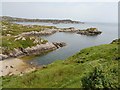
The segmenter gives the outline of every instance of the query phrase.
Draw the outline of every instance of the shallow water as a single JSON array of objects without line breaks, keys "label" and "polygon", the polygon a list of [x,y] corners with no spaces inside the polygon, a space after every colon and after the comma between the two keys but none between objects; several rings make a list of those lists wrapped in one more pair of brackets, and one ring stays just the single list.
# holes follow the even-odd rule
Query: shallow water
[{"label": "shallow water", "polygon": [[95,27],[99,29],[101,32],[102,30],[102,34],[97,36],[87,36],[74,33],[62,32],[58,32],[52,35],[48,36],[42,36],[42,38],[46,39],[51,42],[57,41],[61,41],[67,43],[67,46],[64,47],[59,49],[46,54],[41,56],[39,56],[33,59],[28,61],[28,63],[32,62],[33,64],[38,65],[45,65],[51,63],[56,60],[63,60],[76,53],[82,49],[88,47],[104,44],[108,44],[109,43],[114,39],[118,38],[118,28],[117,24],[100,23],[94,23],[78,24],[58,24],[42,23],[25,22],[23,23],[18,23],[21,24],[25,24],[32,25],[30,24],[42,25],[55,26],[61,28],[73,27],[81,29],[85,29],[91,27]]}]

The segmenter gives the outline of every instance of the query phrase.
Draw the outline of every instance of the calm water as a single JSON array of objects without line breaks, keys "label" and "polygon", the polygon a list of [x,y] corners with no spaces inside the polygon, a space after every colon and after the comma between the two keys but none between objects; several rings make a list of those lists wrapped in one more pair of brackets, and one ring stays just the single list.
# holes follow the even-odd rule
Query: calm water
[{"label": "calm water", "polygon": [[32,60],[29,60],[29,64],[31,62],[35,64],[36,65],[45,65],[51,63],[56,60],[63,60],[76,53],[82,49],[88,47],[94,46],[102,44],[107,44],[109,43],[114,39],[118,38],[118,28],[117,24],[94,23],[78,24],[58,24],[42,23],[33,23],[28,22],[24,23],[19,23],[22,24],[26,24],[30,25],[31,24],[44,25],[55,26],[60,28],[73,27],[81,29],[85,29],[91,27],[95,27],[99,29],[101,32],[102,30],[102,34],[97,36],[86,36],[74,33],[71,33],[59,32],[49,36],[41,36],[44,38],[48,40],[49,42],[62,41],[67,43],[67,46],[64,47],[57,50],[51,52],[47,54],[37,57]]}]

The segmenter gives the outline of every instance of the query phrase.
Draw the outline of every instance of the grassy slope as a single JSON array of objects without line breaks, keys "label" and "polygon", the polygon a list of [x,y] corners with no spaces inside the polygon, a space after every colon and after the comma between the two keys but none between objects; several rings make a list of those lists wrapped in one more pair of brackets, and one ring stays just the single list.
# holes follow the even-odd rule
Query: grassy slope
[{"label": "grassy slope", "polygon": [[117,88],[118,86],[118,56],[118,46],[115,42],[114,44],[103,45],[87,48],[82,50],[76,54],[63,61],[61,60],[59,60],[47,66],[47,68],[43,68],[42,70],[38,70],[31,73],[26,74],[23,76],[7,76],[3,78],[3,87],[10,88],[20,87],[23,88],[48,88],[52,87],[66,88],[77,88],[88,87],[92,88],[97,87],[104,88],[102,87],[107,87],[112,88],[110,87]]}]

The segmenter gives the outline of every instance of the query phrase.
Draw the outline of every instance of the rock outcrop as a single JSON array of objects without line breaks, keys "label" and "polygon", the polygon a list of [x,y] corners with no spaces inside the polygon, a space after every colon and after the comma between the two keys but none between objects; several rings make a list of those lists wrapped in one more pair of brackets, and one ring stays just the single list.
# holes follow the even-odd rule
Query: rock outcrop
[{"label": "rock outcrop", "polygon": [[32,48],[29,47],[25,49],[24,48],[24,53],[28,55],[34,54],[38,54],[43,53],[47,51],[51,51],[57,49],[56,46],[51,43],[45,43],[47,44],[42,44],[31,47]]},{"label": "rock outcrop", "polygon": [[58,48],[66,46],[66,43],[62,42],[53,42],[54,45]]},{"label": "rock outcrop", "polygon": [[53,34],[57,32],[57,29],[49,29],[41,31],[37,31],[25,32],[18,35],[20,36],[34,36],[45,35],[49,35]]},{"label": "rock outcrop", "polygon": [[57,32],[76,32],[80,30],[73,27],[69,27],[71,28],[61,28],[51,29],[47,29],[40,31],[34,31],[28,32],[24,32],[18,35],[19,36],[33,36],[46,35],[51,35]]},{"label": "rock outcrop", "polygon": [[59,32],[75,32],[79,30],[80,29],[76,29],[73,27],[69,27],[71,28],[63,28],[59,29]]},{"label": "rock outcrop", "polygon": [[9,57],[6,55],[0,54],[0,60],[7,59]]},{"label": "rock outcrop", "polygon": [[91,36],[98,35],[102,33],[100,30],[99,32],[97,28],[89,28],[85,30],[80,30],[76,33],[78,34]]},{"label": "rock outcrop", "polygon": [[37,44],[36,46],[28,47],[24,49],[25,48],[20,48],[18,49],[14,48],[14,50],[10,53],[7,55],[5,55],[1,54],[0,57],[1,60],[12,57],[24,56],[29,55],[34,55],[41,54],[46,52],[55,50],[66,45],[66,43],[62,42],[58,42],[48,43],[48,42],[45,44]]},{"label": "rock outcrop", "polygon": [[120,44],[120,38],[118,39],[116,39],[111,42],[111,44],[117,43],[115,44]]}]

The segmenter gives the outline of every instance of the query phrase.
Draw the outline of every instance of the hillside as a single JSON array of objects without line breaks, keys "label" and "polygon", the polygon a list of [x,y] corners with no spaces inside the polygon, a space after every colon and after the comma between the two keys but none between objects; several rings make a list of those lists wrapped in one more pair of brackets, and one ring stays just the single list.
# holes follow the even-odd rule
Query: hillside
[{"label": "hillside", "polygon": [[120,56],[118,56],[118,47],[119,43],[116,41],[112,42],[114,43],[104,45],[96,46],[88,48],[82,50],[76,54],[70,57],[63,61],[64,60],[58,60],[55,62],[54,62],[39,70],[37,70],[31,73],[26,74],[22,76],[7,76],[3,77],[3,87],[6,88],[88,88],[88,87],[92,89],[95,88],[117,88],[119,87],[118,82],[118,61],[120,60]]}]

